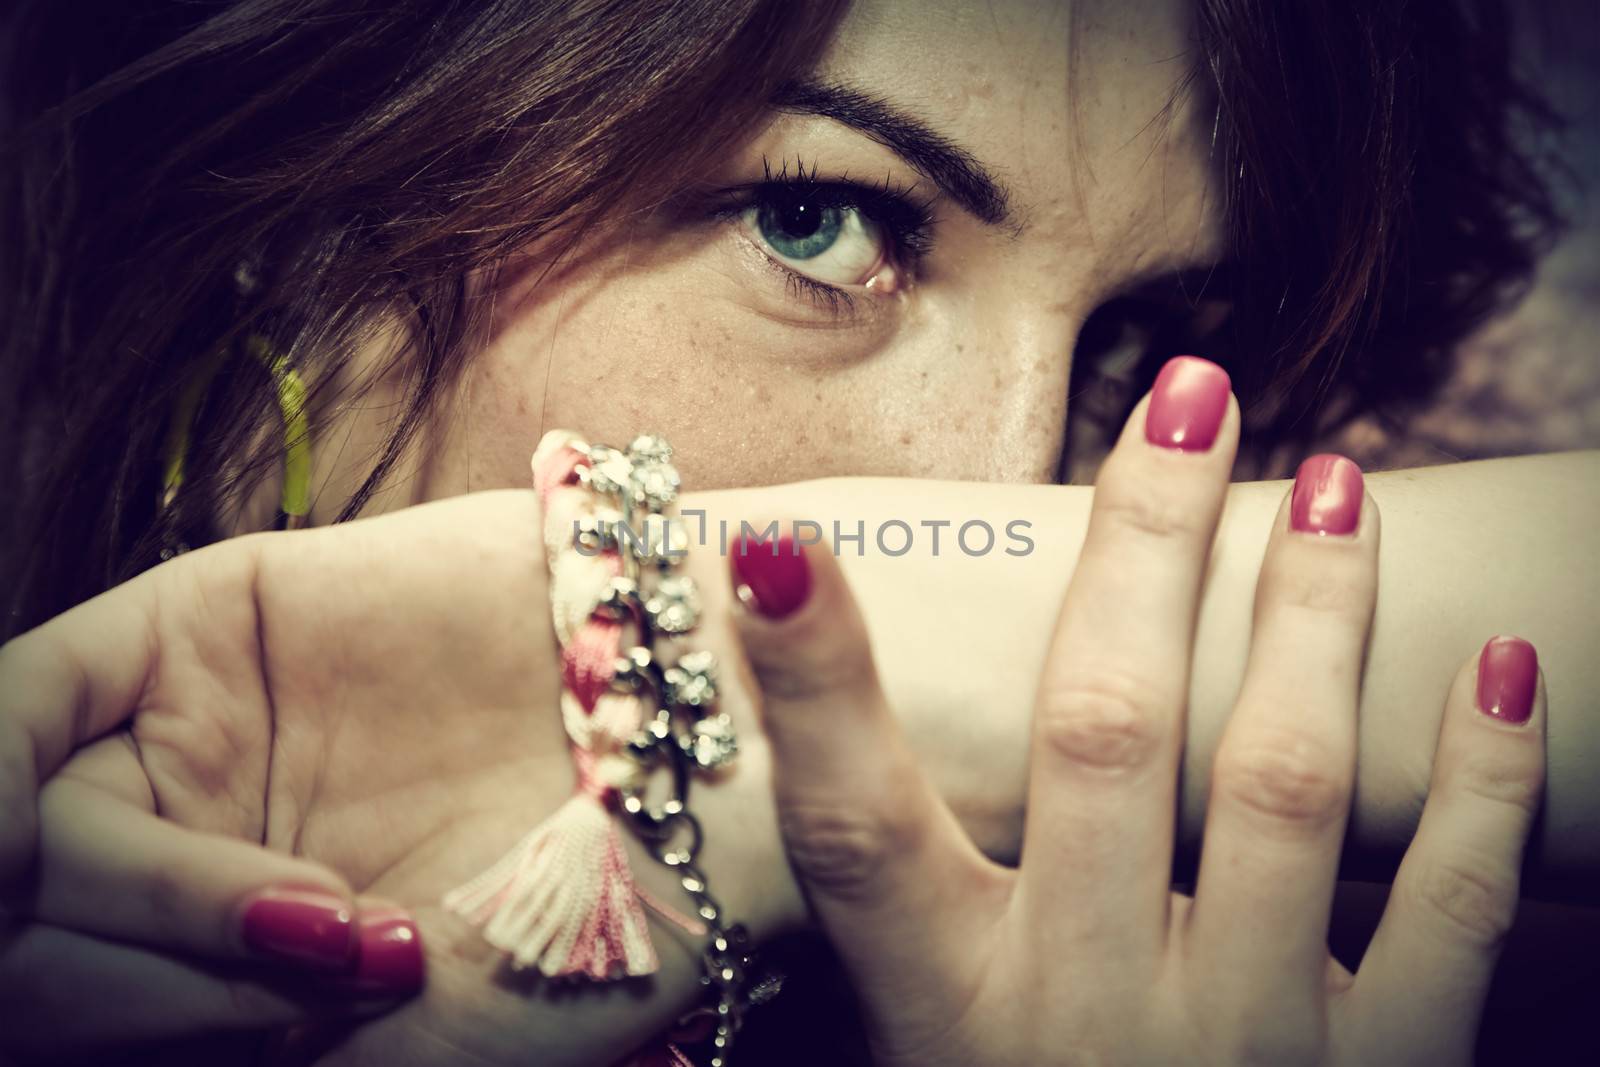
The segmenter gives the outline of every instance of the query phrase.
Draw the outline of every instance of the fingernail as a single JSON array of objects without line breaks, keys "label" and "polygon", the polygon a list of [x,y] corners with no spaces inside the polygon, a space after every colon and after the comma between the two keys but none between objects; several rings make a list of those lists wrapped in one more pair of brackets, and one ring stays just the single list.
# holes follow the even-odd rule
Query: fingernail
[{"label": "fingernail", "polygon": [[1477,682],[1477,702],[1479,710],[1488,716],[1514,724],[1523,724],[1531,717],[1537,684],[1538,666],[1536,649],[1528,642],[1515,636],[1496,636],[1487,642],[1480,653]]},{"label": "fingernail", "polygon": [[1306,459],[1297,471],[1290,507],[1291,528],[1296,531],[1326,535],[1350,535],[1358,529],[1364,492],[1364,480],[1359,466],[1345,457],[1333,454],[1319,454]]},{"label": "fingernail", "polygon": [[358,918],[358,954],[353,970],[332,983],[337,990],[347,995],[393,998],[409,996],[421,990],[425,977],[425,964],[419,931],[409,913],[397,907],[384,907],[361,912]]},{"label": "fingernail", "polygon": [[811,574],[804,552],[788,534],[774,541],[760,541],[745,534],[732,547],[732,567],[736,592],[740,600],[750,609],[768,618],[779,619],[792,614],[804,604],[811,592]]},{"label": "fingernail", "polygon": [[241,913],[240,925],[242,942],[252,951],[266,958],[341,971],[350,965],[357,952],[356,929],[351,907],[338,896],[320,890],[271,888],[250,896]]},{"label": "fingernail", "polygon": [[1145,428],[1147,442],[1160,447],[1188,452],[1206,452],[1215,441],[1227,409],[1231,386],[1228,374],[1218,364],[1193,356],[1179,356],[1169,360],[1158,373],[1147,410]]}]

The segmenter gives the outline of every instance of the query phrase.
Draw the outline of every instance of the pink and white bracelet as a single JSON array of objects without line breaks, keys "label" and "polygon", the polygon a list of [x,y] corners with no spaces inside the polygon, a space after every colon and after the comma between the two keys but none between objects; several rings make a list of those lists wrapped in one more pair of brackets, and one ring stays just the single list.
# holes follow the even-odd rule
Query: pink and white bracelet
[{"label": "pink and white bracelet", "polygon": [[[750,997],[744,990],[752,959],[744,927],[726,922],[697,862],[703,839],[700,823],[686,806],[692,778],[729,765],[737,755],[737,740],[727,715],[716,711],[715,659],[706,651],[684,653],[663,667],[657,636],[679,637],[695,628],[701,605],[692,578],[673,572],[688,546],[681,521],[667,514],[680,486],[669,447],[660,437],[641,435],[625,451],[589,444],[568,430],[547,433],[532,456],[533,480],[542,502],[554,626],[562,658],[561,712],[579,782],[572,798],[482,874],[444,896],[444,908],[480,926],[484,937],[520,969],[535,969],[547,976],[607,980],[653,973],[659,965],[647,925],[645,907],[692,934],[705,936],[702,980],[715,998],[710,1067],[723,1067]],[[654,901],[635,884],[613,815],[620,815],[656,859],[674,870],[694,906],[694,917],[683,917]],[[666,782],[665,798],[654,804],[646,793],[653,780]]]}]

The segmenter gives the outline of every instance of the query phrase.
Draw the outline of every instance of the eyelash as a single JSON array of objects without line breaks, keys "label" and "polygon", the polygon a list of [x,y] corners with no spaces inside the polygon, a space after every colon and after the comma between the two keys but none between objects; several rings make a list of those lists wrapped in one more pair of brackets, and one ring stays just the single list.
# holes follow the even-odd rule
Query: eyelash
[{"label": "eyelash", "polygon": [[[889,255],[911,273],[932,250],[935,219],[932,209],[933,198],[915,196],[916,185],[903,186],[886,177],[881,183],[870,185],[850,180],[847,175],[835,180],[820,180],[816,163],[809,169],[800,161],[791,175],[786,160],[775,174],[768,159],[763,157],[763,181],[728,191],[732,197],[715,208],[716,216],[725,220],[735,220],[751,207],[764,207],[802,194],[820,208],[854,208],[881,227],[890,241]],[[770,256],[771,263],[786,275],[786,287],[791,294],[808,298],[818,307],[837,315],[853,312],[856,298],[848,290],[798,273]]]}]

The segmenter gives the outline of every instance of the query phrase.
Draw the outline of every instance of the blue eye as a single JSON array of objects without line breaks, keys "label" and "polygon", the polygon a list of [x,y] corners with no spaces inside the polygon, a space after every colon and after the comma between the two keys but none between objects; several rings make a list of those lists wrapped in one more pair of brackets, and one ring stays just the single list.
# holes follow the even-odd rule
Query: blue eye
[{"label": "blue eye", "polygon": [[826,285],[848,287],[870,285],[892,288],[898,276],[891,258],[891,244],[881,226],[856,205],[820,199],[805,189],[794,193],[783,191],[771,192],[743,211],[744,223],[752,239],[770,258],[795,274]]},{"label": "blue eye", "polygon": [[756,222],[761,238],[784,258],[799,261],[811,259],[831,248],[840,236],[846,210],[835,207],[824,207],[798,199],[786,202],[761,204],[756,211]]}]

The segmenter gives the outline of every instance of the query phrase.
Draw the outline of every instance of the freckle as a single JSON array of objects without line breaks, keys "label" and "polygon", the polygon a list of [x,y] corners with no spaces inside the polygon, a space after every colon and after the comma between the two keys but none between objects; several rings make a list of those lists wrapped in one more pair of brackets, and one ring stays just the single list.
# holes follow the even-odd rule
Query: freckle
[{"label": "freckle", "polygon": [[667,307],[664,301],[662,302],[657,302],[655,306],[655,312],[663,314],[667,311]]},{"label": "freckle", "polygon": [[814,400],[819,401],[819,402],[823,400],[823,393],[819,390],[814,393]]},{"label": "freckle", "polygon": [[955,350],[957,354],[964,354],[965,350],[965,344],[957,342],[955,346]]},{"label": "freckle", "polygon": [[921,381],[925,383],[928,379],[929,376],[927,371],[920,371],[919,377]]},{"label": "freckle", "polygon": [[899,443],[903,446],[910,446],[912,443],[912,435],[908,432],[900,434]]}]

